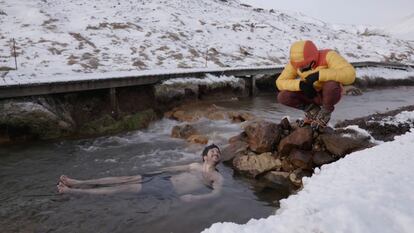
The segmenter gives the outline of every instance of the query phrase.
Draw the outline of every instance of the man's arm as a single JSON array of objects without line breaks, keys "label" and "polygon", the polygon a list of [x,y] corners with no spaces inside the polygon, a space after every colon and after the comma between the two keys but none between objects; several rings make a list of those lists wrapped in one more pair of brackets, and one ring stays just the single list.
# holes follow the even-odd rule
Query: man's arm
[{"label": "man's arm", "polygon": [[195,164],[186,164],[188,165],[183,165],[173,166],[162,168],[159,170],[162,172],[171,172],[186,171],[190,171],[191,169],[194,165]]},{"label": "man's arm", "polygon": [[190,164],[182,165],[166,167],[152,172],[146,173],[144,174],[149,175],[153,175],[160,174],[166,172],[174,172],[185,171],[189,171],[193,169],[197,166],[197,163],[192,163]]},{"label": "man's arm", "polygon": [[189,202],[191,201],[198,200],[213,198],[219,196],[221,192],[223,184],[223,178],[221,174],[217,173],[217,174],[214,178],[212,186],[213,187],[213,191],[209,193],[205,194],[196,195],[190,194],[184,195],[180,197],[181,199],[181,200]]},{"label": "man's arm", "polygon": [[279,76],[276,81],[276,85],[280,92],[285,90],[288,91],[300,91],[299,85],[300,79],[296,79],[297,77],[297,73],[295,69],[291,64],[290,61],[285,67],[281,74]]},{"label": "man's arm", "polygon": [[354,67],[340,55],[336,52],[334,51],[330,51],[327,55],[326,59],[328,64],[328,68],[319,70],[319,81],[325,82],[330,80],[342,83],[344,85],[348,85],[352,84],[355,80],[356,73]]}]

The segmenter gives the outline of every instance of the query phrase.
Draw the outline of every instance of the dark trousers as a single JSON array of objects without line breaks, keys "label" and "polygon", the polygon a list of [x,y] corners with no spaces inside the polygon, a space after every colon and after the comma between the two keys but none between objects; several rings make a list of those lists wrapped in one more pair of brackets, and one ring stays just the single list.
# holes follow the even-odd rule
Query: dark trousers
[{"label": "dark trousers", "polygon": [[317,96],[312,99],[306,97],[304,93],[301,91],[294,92],[290,91],[282,91],[279,93],[277,98],[279,103],[292,107],[303,110],[306,106],[313,103],[322,107],[329,111],[334,111],[334,105],[340,101],[341,97],[342,87],[339,82],[331,81],[326,81],[323,85],[321,90],[317,94]]}]

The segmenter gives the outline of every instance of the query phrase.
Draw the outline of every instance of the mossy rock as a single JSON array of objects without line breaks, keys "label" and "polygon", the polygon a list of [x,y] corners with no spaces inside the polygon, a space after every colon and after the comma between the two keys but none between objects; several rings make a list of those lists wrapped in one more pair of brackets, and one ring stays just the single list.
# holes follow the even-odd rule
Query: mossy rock
[{"label": "mossy rock", "polygon": [[72,133],[73,126],[71,122],[66,121],[55,114],[52,110],[48,110],[52,107],[48,106],[47,107],[35,102],[25,101],[5,100],[0,103],[0,130],[4,131],[10,138],[21,138],[45,140],[54,139],[67,136]]},{"label": "mossy rock", "polygon": [[82,135],[97,135],[112,134],[127,131],[135,130],[144,128],[148,126],[151,121],[157,119],[157,115],[153,109],[143,111],[130,115],[126,115],[119,119],[115,119],[109,115],[105,115],[98,119],[91,122],[85,123],[78,132]]}]

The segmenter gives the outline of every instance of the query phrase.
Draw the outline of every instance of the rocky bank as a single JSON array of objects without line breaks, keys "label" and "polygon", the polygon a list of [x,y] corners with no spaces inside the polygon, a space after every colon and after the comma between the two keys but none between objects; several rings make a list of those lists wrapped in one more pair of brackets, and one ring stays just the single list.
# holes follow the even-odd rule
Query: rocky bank
[{"label": "rocky bank", "polygon": [[234,169],[235,174],[248,179],[253,187],[259,190],[268,189],[276,190],[287,195],[302,187],[302,178],[313,174],[314,169],[326,164],[331,163],[353,152],[374,146],[379,140],[383,141],[392,140],[394,136],[403,134],[414,127],[414,121],[409,121],[398,123],[385,121],[405,112],[414,110],[414,106],[410,106],[380,114],[375,114],[362,118],[340,122],[333,128],[328,127],[322,130],[315,131],[308,127],[298,127],[296,122],[290,122],[286,117],[279,123],[271,122],[257,118],[250,114],[242,112],[229,112],[214,105],[197,107],[185,106],[178,107],[165,114],[166,117],[187,123],[173,127],[172,137],[181,138],[193,143],[207,144],[208,140],[205,136],[199,134],[193,123],[203,117],[212,120],[224,120],[242,122],[243,132],[228,139],[228,143],[222,150],[222,162]]}]

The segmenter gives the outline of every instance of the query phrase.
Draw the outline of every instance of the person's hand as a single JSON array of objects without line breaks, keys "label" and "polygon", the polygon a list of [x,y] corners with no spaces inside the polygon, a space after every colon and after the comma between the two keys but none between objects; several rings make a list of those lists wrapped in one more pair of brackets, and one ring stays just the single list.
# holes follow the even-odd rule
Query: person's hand
[{"label": "person's hand", "polygon": [[300,85],[299,83],[300,90],[304,92],[305,96],[311,99],[313,99],[317,94],[316,90],[314,89],[313,84],[309,84],[303,81],[300,81]]},{"label": "person's hand", "polygon": [[180,196],[180,199],[185,202],[192,202],[197,200],[198,199],[197,196],[191,194],[188,194]]},{"label": "person's hand", "polygon": [[319,79],[319,72],[314,72],[316,73],[313,73],[307,76],[305,80],[305,82],[309,85],[313,86],[314,82],[318,81]]}]

